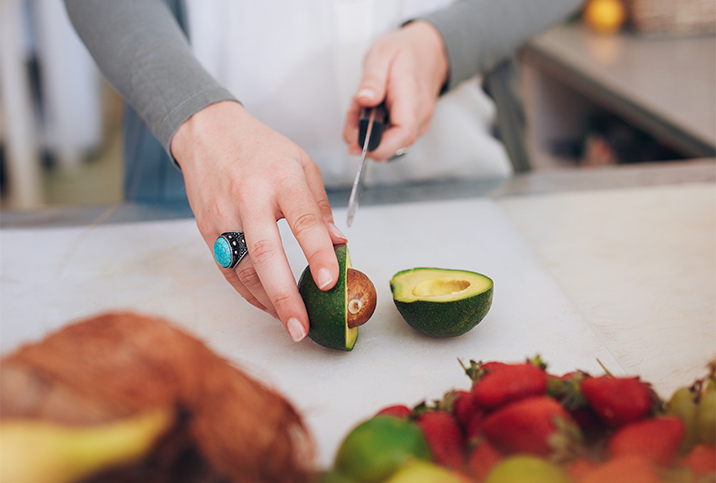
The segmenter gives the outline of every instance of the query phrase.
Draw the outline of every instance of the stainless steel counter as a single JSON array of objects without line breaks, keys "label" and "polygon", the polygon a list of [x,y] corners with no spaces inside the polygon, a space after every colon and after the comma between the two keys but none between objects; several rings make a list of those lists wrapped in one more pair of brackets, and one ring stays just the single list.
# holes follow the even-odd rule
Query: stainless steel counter
[{"label": "stainless steel counter", "polygon": [[[478,197],[500,198],[510,196],[590,190],[616,189],[701,182],[714,182],[716,178],[716,166],[713,158],[683,162],[612,166],[592,169],[572,169],[549,171],[535,171],[515,176],[509,179],[466,181],[447,181],[399,186],[365,188],[361,200],[361,206],[420,201],[460,199]],[[81,206],[51,206],[29,211],[4,211],[0,213],[0,228],[78,226],[100,223],[118,223],[189,218],[193,216],[188,205],[184,203],[144,204],[123,203],[115,205]],[[330,203],[335,208],[346,207],[349,194],[348,189],[328,192]]]},{"label": "stainless steel counter", "polygon": [[714,156],[716,149],[716,36],[654,37],[625,32],[618,35],[598,35],[578,24],[559,26],[543,33],[528,44],[525,50],[525,61],[540,72],[627,120],[690,156]]}]

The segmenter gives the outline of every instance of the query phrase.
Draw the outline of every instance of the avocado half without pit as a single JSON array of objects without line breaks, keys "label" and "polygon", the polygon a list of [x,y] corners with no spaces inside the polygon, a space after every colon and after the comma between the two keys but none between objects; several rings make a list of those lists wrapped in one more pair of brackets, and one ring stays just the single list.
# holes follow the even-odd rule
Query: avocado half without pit
[{"label": "avocado half without pit", "polygon": [[377,299],[375,287],[369,278],[361,272],[352,268],[349,253],[346,245],[337,245],[335,251],[339,265],[339,278],[334,287],[326,291],[320,290],[315,283],[308,266],[303,272],[298,282],[298,288],[307,310],[310,324],[308,336],[317,343],[328,348],[347,351],[352,350],[357,340],[359,326],[367,322],[375,311]]},{"label": "avocado half without pit", "polygon": [[493,291],[493,282],[489,277],[472,271],[421,267],[397,272],[391,280],[390,286],[394,302],[398,310],[409,325],[421,333],[436,337],[455,337],[466,333],[476,326],[486,315],[491,307]]}]

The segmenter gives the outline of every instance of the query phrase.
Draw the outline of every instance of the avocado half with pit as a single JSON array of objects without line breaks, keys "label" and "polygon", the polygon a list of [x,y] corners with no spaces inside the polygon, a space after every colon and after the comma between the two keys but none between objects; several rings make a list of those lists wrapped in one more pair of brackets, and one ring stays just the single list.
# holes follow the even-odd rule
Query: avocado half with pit
[{"label": "avocado half with pit", "polygon": [[486,315],[491,307],[493,292],[493,281],[485,275],[473,271],[421,267],[401,271],[395,274],[390,282],[394,303],[404,319],[411,327],[424,334],[436,337],[455,337],[466,333],[476,326]]},{"label": "avocado half with pit", "polygon": [[349,253],[346,245],[336,245],[335,251],[339,265],[339,278],[334,287],[326,291],[320,290],[315,283],[308,266],[303,272],[298,282],[298,288],[307,310],[310,324],[308,336],[317,343],[328,348],[347,351],[352,350],[358,337],[358,327],[368,321],[375,310],[377,300],[375,287],[368,277],[361,272],[352,268]]}]

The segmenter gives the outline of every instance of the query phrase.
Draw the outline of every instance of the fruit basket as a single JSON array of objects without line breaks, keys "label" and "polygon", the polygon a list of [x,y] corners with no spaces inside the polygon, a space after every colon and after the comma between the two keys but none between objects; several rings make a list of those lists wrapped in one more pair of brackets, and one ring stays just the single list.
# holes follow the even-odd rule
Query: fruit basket
[{"label": "fruit basket", "polygon": [[665,35],[687,35],[712,33],[716,32],[716,2],[708,0],[624,0],[628,11],[629,21],[637,32],[648,34]]}]

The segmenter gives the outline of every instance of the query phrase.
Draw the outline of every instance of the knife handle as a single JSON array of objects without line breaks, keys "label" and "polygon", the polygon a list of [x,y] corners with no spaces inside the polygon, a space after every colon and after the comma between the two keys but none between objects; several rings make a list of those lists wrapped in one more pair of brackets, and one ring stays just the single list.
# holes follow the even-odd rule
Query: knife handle
[{"label": "knife handle", "polygon": [[375,107],[362,109],[359,120],[359,146],[363,147],[365,143],[365,139],[368,127],[371,111],[375,110],[374,124],[371,133],[371,137],[369,141],[368,148],[368,152],[375,150],[379,145],[381,141],[383,130],[389,119],[387,110],[384,102]]}]

